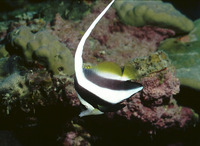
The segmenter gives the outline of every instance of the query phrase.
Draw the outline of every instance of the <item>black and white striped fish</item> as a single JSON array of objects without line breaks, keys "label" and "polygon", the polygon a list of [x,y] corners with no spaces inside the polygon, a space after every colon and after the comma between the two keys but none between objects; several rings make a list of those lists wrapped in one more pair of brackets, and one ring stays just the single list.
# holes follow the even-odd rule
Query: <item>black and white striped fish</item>
[{"label": "black and white striped fish", "polygon": [[83,61],[82,57],[83,49],[85,42],[88,37],[93,29],[103,16],[113,3],[116,0],[112,0],[110,3],[93,22],[83,36],[77,48],[75,55],[75,89],[77,93],[80,102],[88,109],[80,113],[79,117],[90,115],[95,115],[102,114],[106,111],[112,111],[113,109],[122,108],[120,102],[128,98],[132,95],[139,91],[143,88],[141,84],[133,82],[131,82],[129,77],[127,73],[130,71],[125,71],[123,72],[119,65],[111,62],[104,62],[92,67],[83,67]]}]

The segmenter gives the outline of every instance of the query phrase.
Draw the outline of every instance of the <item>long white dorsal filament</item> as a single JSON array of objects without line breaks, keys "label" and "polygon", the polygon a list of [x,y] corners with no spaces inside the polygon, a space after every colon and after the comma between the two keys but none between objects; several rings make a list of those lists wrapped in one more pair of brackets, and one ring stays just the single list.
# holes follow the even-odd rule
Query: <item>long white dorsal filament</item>
[{"label": "long white dorsal filament", "polygon": [[82,77],[80,76],[83,76],[83,60],[82,58],[83,48],[86,40],[89,36],[92,31],[96,25],[104,15],[111,6],[115,0],[112,0],[110,3],[101,13],[93,22],[83,36],[81,40],[78,45],[75,55],[75,72],[77,79],[78,83],[80,80],[78,79]]}]

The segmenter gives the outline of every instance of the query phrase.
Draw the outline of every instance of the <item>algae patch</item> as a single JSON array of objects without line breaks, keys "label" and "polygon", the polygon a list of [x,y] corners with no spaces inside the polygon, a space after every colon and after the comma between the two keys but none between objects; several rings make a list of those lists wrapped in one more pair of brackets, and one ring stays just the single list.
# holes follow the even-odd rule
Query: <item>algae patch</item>
[{"label": "algae patch", "polygon": [[158,51],[158,52],[153,53],[148,56],[149,57],[137,58],[135,59],[125,65],[124,70],[125,73],[123,74],[127,74],[131,79],[136,79],[144,77],[156,72],[159,72],[166,69],[167,67],[171,66],[171,63],[167,55],[162,51]]}]

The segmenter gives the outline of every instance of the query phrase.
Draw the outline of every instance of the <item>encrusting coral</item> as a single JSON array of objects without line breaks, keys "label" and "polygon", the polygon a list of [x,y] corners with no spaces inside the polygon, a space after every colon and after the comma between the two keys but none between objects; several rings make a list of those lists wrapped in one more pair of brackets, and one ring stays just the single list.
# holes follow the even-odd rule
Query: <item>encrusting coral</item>
[{"label": "encrusting coral", "polygon": [[27,63],[30,62],[39,61],[37,62],[45,67],[54,74],[64,74],[71,75],[74,73],[73,62],[73,58],[71,53],[68,48],[58,41],[56,37],[52,36],[51,34],[46,31],[40,31],[36,33],[32,32],[30,27],[28,27],[24,26],[14,30],[8,35],[7,40],[8,42],[6,46],[7,49],[11,55],[18,55],[22,57]]},{"label": "encrusting coral", "polygon": [[115,7],[120,18],[125,24],[136,26],[152,25],[166,28],[170,28],[174,30],[178,33],[187,33],[191,31],[194,27],[194,26],[193,22],[174,8],[171,4],[162,2],[163,1],[142,1],[144,0],[138,1],[133,0],[131,1],[121,1],[119,0],[115,2]]}]

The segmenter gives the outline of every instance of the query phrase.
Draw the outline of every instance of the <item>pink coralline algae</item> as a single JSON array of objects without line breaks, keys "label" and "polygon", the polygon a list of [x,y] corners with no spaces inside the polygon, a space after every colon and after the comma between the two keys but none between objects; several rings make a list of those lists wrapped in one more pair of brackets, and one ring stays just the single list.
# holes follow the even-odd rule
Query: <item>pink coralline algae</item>
[{"label": "pink coralline algae", "polygon": [[[173,95],[177,94],[179,92],[179,88],[180,84],[178,78],[177,78],[174,76],[175,72],[173,68],[168,68],[165,70],[161,72],[163,73],[155,73],[151,75],[153,76],[143,78],[141,82],[144,88],[143,87],[142,95],[144,102],[149,102],[154,105],[159,105],[163,104],[163,100],[168,99]],[[161,77],[162,76],[164,77]]]},{"label": "pink coralline algae", "polygon": [[89,140],[90,140],[92,136],[81,126],[77,124],[72,123],[74,122],[70,122],[66,124],[67,126],[66,128],[68,129],[66,133],[63,133],[63,135],[60,139],[61,143],[62,141],[63,146],[73,146],[71,145],[78,146],[89,146],[91,145]]},{"label": "pink coralline algae", "polygon": [[[139,28],[140,27],[128,26],[123,24],[119,21],[114,8],[110,8],[110,9],[101,20],[97,25],[92,32],[85,45],[85,49],[83,55],[84,60],[91,63],[97,63],[100,61],[112,61],[120,65],[124,65],[124,58],[130,60],[133,58],[141,56],[146,56],[150,53],[156,51],[158,44],[164,39],[175,35],[175,32],[173,30],[161,28],[153,26],[146,26]],[[90,14],[84,17],[81,21],[77,22],[73,22],[68,20],[63,20],[59,14],[57,14],[52,23],[47,26],[47,29],[51,31],[53,35],[57,36],[61,42],[64,42],[68,48],[70,48],[74,55],[74,53],[76,48],[82,36],[92,22],[106,6],[106,4],[101,2],[97,2]]]},{"label": "pink coralline algae", "polygon": [[[178,79],[175,76],[175,70],[170,67],[160,72],[151,74],[147,77],[141,78],[141,82],[144,88],[141,92],[136,94],[122,103],[127,105],[122,109],[114,113],[107,113],[108,117],[112,118],[115,114],[116,115],[127,118],[127,120],[138,119],[143,123],[149,124],[152,127],[149,129],[163,129],[176,127],[181,128],[185,127],[191,124],[198,119],[198,115],[191,109],[186,107],[179,106],[173,96],[179,92],[179,88],[180,84]],[[160,75],[163,74],[162,81]]]},{"label": "pink coralline algae", "polygon": [[66,137],[64,141],[63,146],[73,146],[71,145],[80,146],[90,146],[91,145],[88,141],[84,140],[84,138],[80,136],[79,137],[77,132],[70,131],[72,132],[68,132],[66,135]]},{"label": "pink coralline algae", "polygon": [[[62,18],[59,13],[57,13],[54,19],[51,24],[51,25],[46,26],[48,27],[46,28],[51,30],[53,35],[57,36],[61,42],[63,42],[67,43],[69,48],[77,48],[74,46],[78,45],[78,44],[80,40],[78,39],[82,37],[82,36],[80,32],[81,32],[81,28],[79,27],[77,23],[62,19]],[[75,29],[77,30],[74,30]]]}]

